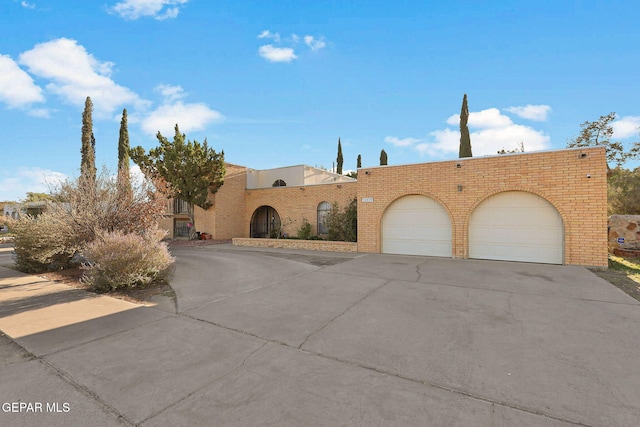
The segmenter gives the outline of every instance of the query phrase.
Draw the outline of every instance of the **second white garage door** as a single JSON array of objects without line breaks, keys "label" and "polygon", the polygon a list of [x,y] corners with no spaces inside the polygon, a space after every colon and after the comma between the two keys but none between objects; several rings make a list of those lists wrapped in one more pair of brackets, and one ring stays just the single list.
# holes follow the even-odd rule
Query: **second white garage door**
[{"label": "second white garage door", "polygon": [[496,194],[481,203],[471,215],[469,227],[469,258],[563,264],[563,226],[561,217],[555,207],[544,199],[534,194],[520,191],[512,191]]},{"label": "second white garage door", "polygon": [[405,254],[448,257],[452,257],[451,230],[451,224],[448,214],[438,202],[426,196],[414,195],[409,195],[394,201],[386,210],[382,219],[382,252],[392,254]]}]

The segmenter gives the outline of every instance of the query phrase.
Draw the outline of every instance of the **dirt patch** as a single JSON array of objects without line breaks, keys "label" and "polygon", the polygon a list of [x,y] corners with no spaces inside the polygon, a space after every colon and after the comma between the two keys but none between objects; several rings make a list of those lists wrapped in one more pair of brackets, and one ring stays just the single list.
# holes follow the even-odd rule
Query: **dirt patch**
[{"label": "dirt patch", "polygon": [[160,295],[175,299],[175,294],[168,282],[162,281],[155,282],[143,287],[123,288],[114,291],[106,292],[101,292],[94,289],[81,280],[84,272],[81,268],[42,273],[39,276],[56,283],[60,283],[90,292],[107,295],[116,298],[139,304],[144,304],[152,301],[153,298]]},{"label": "dirt patch", "polygon": [[630,279],[625,272],[617,271],[609,269],[610,270],[592,270],[594,274],[609,282],[640,302],[640,287],[638,283]]}]

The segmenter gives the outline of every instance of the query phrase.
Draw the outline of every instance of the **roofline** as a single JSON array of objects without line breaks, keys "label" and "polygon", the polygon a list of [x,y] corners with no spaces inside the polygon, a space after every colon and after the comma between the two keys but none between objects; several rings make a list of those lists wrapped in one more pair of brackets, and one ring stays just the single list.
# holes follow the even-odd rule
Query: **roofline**
[{"label": "roofline", "polygon": [[389,165],[373,166],[357,168],[359,170],[372,169],[402,166],[410,166],[414,165],[438,163],[471,161],[480,159],[497,158],[503,158],[509,156],[513,156],[528,155],[567,151],[591,150],[595,149],[606,148],[606,145],[595,145],[597,146],[574,147],[558,149],[541,150],[537,151],[523,152],[488,155],[473,157],[457,158],[424,162],[408,163]]}]

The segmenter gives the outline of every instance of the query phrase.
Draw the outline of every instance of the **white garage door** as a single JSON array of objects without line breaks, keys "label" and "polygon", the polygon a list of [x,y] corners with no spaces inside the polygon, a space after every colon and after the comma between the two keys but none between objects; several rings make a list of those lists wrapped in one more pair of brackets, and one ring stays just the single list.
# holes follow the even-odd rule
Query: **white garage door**
[{"label": "white garage door", "polygon": [[556,264],[563,264],[563,226],[561,217],[555,207],[542,198],[532,193],[515,191],[499,193],[482,202],[471,215],[469,229],[469,258],[517,261]]},{"label": "white garage door", "polygon": [[452,257],[451,231],[451,223],[448,215],[441,205],[433,199],[418,195],[403,196],[391,204],[385,211],[382,221],[382,252],[392,254],[402,254]]}]

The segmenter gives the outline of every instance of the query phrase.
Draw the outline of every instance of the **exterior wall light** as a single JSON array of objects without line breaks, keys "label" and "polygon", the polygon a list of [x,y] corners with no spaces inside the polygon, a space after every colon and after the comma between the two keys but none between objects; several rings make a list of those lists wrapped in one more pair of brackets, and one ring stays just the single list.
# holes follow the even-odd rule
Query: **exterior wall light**
[{"label": "exterior wall light", "polygon": [[456,168],[461,168],[461,164],[459,161],[456,165]]},{"label": "exterior wall light", "polygon": [[463,185],[462,184],[458,184],[457,186],[458,192],[462,192],[463,188]]}]

